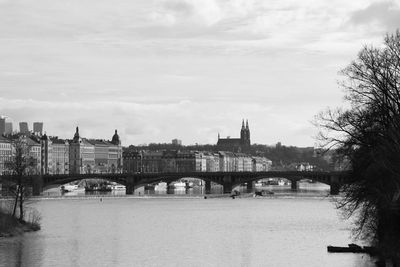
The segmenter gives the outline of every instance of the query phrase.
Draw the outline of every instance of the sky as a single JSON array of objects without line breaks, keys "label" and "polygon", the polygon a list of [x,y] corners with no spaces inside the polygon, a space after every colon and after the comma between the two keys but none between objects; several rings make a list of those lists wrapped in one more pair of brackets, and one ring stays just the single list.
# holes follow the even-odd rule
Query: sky
[{"label": "sky", "polygon": [[116,128],[124,146],[168,142],[175,138],[182,140],[183,144],[216,144],[218,133],[223,137],[239,138],[242,119],[248,119],[253,143],[273,145],[279,141],[286,145],[315,146],[318,129],[312,123],[315,115],[329,107],[343,106],[344,90],[337,84],[342,78],[338,72],[350,63],[364,45],[381,45],[385,34],[393,32],[400,26],[400,5],[399,1],[345,0],[268,0],[62,0],[0,0],[0,114],[12,118],[15,130],[19,121],[33,122],[42,120],[47,135],[72,138],[78,125],[82,137],[110,140]]}]

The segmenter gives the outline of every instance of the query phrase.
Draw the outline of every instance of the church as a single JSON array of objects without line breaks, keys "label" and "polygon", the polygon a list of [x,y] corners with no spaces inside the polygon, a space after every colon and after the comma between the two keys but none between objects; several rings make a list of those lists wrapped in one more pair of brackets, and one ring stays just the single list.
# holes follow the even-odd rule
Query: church
[{"label": "church", "polygon": [[219,150],[235,152],[244,152],[249,148],[251,144],[250,139],[250,132],[249,127],[248,120],[246,120],[246,126],[243,119],[242,121],[242,125],[240,133],[240,138],[229,138],[231,137],[224,138],[220,138],[220,136],[218,133],[218,140],[217,145]]}]

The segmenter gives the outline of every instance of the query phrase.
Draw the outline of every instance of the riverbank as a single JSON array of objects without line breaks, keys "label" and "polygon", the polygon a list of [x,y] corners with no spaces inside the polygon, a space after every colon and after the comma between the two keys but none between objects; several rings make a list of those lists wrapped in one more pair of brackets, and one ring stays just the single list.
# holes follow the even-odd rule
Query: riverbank
[{"label": "riverbank", "polygon": [[[32,200],[38,201],[41,200],[88,200],[95,199],[99,200],[112,199],[125,199],[123,198],[132,199],[210,199],[227,198],[231,198],[233,195],[225,193],[227,194],[204,194],[200,195],[194,194],[153,194],[131,195],[114,195],[110,194],[98,195],[72,195],[68,196],[64,195],[51,195],[33,196],[29,198]],[[335,199],[341,196],[334,196],[327,194],[292,193],[280,193],[278,192],[270,195],[257,196],[253,193],[242,193],[239,195],[235,195],[235,198],[243,198],[266,199],[294,199],[298,198],[305,199]],[[11,198],[4,197],[0,197],[0,202],[3,201],[10,200]]]},{"label": "riverbank", "polygon": [[0,211],[0,238],[9,237],[20,235],[24,233],[25,232],[29,232],[36,231],[40,230],[40,224],[37,222],[28,222],[24,221],[22,222],[17,219],[9,214],[2,211]]}]

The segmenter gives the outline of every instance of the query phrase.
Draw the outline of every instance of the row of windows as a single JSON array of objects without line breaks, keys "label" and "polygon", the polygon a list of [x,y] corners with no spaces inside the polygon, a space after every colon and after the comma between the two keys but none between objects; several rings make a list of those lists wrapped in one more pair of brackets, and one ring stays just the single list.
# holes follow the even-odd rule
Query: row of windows
[{"label": "row of windows", "polygon": [[0,148],[6,148],[11,149],[11,144],[8,144],[0,143]]}]

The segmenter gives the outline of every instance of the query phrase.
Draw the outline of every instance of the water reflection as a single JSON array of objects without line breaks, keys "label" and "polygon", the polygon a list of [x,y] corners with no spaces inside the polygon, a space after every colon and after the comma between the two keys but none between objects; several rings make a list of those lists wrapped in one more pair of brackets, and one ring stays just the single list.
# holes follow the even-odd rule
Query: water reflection
[{"label": "water reflection", "polygon": [[42,266],[43,259],[44,255],[44,251],[43,242],[41,242],[36,238],[32,238],[33,233],[26,233],[21,236],[4,239],[0,239],[0,266]]}]

